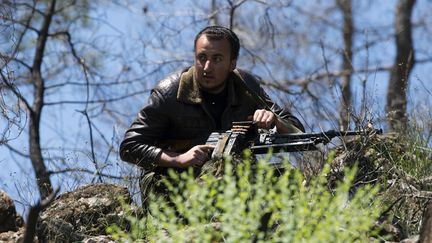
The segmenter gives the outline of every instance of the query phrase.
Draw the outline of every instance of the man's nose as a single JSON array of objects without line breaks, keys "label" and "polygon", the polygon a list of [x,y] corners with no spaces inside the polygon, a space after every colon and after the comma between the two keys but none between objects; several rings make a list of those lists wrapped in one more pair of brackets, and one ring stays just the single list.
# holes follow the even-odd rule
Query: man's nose
[{"label": "man's nose", "polygon": [[205,62],[204,69],[204,70],[208,71],[211,70],[213,64],[212,63],[210,60],[208,60]]}]

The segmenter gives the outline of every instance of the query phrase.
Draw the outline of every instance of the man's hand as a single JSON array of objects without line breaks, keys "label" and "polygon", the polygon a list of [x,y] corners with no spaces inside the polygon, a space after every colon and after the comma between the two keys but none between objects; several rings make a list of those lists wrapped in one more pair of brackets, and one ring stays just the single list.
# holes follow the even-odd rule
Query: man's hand
[{"label": "man's hand", "polygon": [[202,166],[206,161],[210,159],[211,153],[215,147],[214,145],[196,145],[186,152],[182,154],[167,151],[163,151],[159,160],[158,166],[169,167],[186,168],[192,166]]},{"label": "man's hand", "polygon": [[291,123],[286,121],[285,122],[277,117],[273,112],[263,109],[259,109],[255,111],[255,112],[252,119],[256,123],[258,128],[265,129],[270,129],[276,126],[276,131],[281,134],[288,133],[302,133],[302,131]]},{"label": "man's hand", "polygon": [[256,110],[254,114],[252,119],[256,124],[258,128],[267,129],[271,129],[275,124],[277,119],[273,112],[263,109],[258,109],[260,110]]}]

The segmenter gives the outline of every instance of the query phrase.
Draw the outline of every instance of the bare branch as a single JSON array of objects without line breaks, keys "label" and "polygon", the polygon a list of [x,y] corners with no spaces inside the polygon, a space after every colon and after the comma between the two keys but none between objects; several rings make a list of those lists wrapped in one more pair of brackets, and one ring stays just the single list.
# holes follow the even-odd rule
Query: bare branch
[{"label": "bare branch", "polygon": [[138,179],[141,177],[139,176],[119,176],[102,173],[97,171],[93,171],[85,168],[67,168],[65,169],[53,171],[49,171],[50,176],[51,175],[69,173],[77,173],[77,172],[90,174],[94,176],[99,176],[112,179],[125,180]]},{"label": "bare branch", "polygon": [[2,81],[10,91],[12,91],[16,97],[20,99],[24,104],[28,110],[31,110],[31,106],[25,98],[19,91],[15,86],[14,84],[10,82],[8,78],[3,74],[2,70],[0,70],[0,75],[2,79]]},{"label": "bare branch", "polygon": [[86,101],[67,101],[47,102],[43,104],[49,106],[55,105],[68,104],[89,104],[106,103],[115,102],[129,98],[134,96],[141,95],[150,91],[151,90],[147,89],[145,90],[139,91],[128,94],[113,98],[108,99],[90,100],[88,102]]}]

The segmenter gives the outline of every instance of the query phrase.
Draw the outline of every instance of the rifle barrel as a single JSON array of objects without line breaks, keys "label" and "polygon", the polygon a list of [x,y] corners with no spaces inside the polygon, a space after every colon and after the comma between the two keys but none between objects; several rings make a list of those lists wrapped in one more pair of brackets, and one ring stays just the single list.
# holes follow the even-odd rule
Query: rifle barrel
[{"label": "rifle barrel", "polygon": [[382,134],[382,129],[376,129],[372,130],[367,130],[347,131],[343,131],[329,130],[324,132],[312,133],[306,133],[284,134],[275,134],[271,135],[277,140],[278,139],[291,140],[301,139],[314,138],[326,138],[331,139],[338,136],[342,137],[347,136],[362,135],[369,134],[373,133]]}]

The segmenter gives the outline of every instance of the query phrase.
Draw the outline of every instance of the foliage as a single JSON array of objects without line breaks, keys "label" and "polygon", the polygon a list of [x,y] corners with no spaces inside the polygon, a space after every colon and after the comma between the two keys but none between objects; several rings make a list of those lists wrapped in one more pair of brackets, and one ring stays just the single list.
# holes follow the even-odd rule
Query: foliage
[{"label": "foliage", "polygon": [[386,215],[388,219],[397,229],[400,239],[418,234],[422,223],[423,213],[426,207],[430,202],[430,192],[432,188],[431,178],[432,168],[431,160],[432,156],[432,151],[430,147],[430,140],[425,134],[424,130],[419,130],[413,122],[410,128],[403,134],[385,137],[381,143],[376,143],[376,150],[382,162],[381,171],[382,169],[381,183],[383,187],[382,197],[386,199],[382,202],[387,205]]},{"label": "foliage", "polygon": [[171,173],[172,180],[165,181],[171,193],[168,197],[154,197],[150,205],[150,215],[141,219],[130,217],[130,233],[112,226],[110,230],[115,238],[122,241],[130,241],[143,240],[152,242],[156,241],[179,242],[191,241],[204,242],[217,241],[240,242],[246,241],[295,242],[301,241],[310,242],[350,242],[367,240],[379,212],[380,201],[376,198],[378,187],[365,186],[357,190],[355,194],[350,193],[351,184],[357,169],[347,170],[345,179],[341,181],[332,193],[327,189],[326,174],[330,170],[327,164],[323,171],[306,185],[304,177],[300,171],[291,168],[286,160],[285,170],[280,173],[267,163],[268,158],[252,163],[246,156],[243,162],[234,167],[231,159],[226,159],[224,174],[219,177],[207,174],[198,179],[194,178],[192,171],[180,174]]},{"label": "foliage", "polygon": [[431,162],[432,156],[432,148],[427,144],[431,142],[425,137],[423,131],[415,127],[411,127],[405,134],[400,135],[399,139],[402,141],[407,141],[405,150],[401,153],[394,153],[394,164],[407,173],[417,179],[419,179],[430,176],[432,173],[432,166]]},{"label": "foliage", "polygon": [[393,241],[400,241],[418,233],[421,225],[425,206],[430,202],[431,179],[430,175],[432,171],[431,162],[431,151],[428,145],[428,140],[423,130],[415,129],[409,129],[403,134],[395,134],[391,133],[380,136],[365,137],[348,141],[342,146],[338,147],[335,151],[336,155],[332,163],[332,169],[328,177],[329,185],[333,181],[337,181],[343,178],[343,168],[350,167],[356,160],[359,166],[356,176],[353,182],[354,187],[367,183],[381,186],[379,195],[383,198],[382,203],[386,209],[382,211],[380,219],[380,225],[387,225],[383,231],[391,236]]}]

